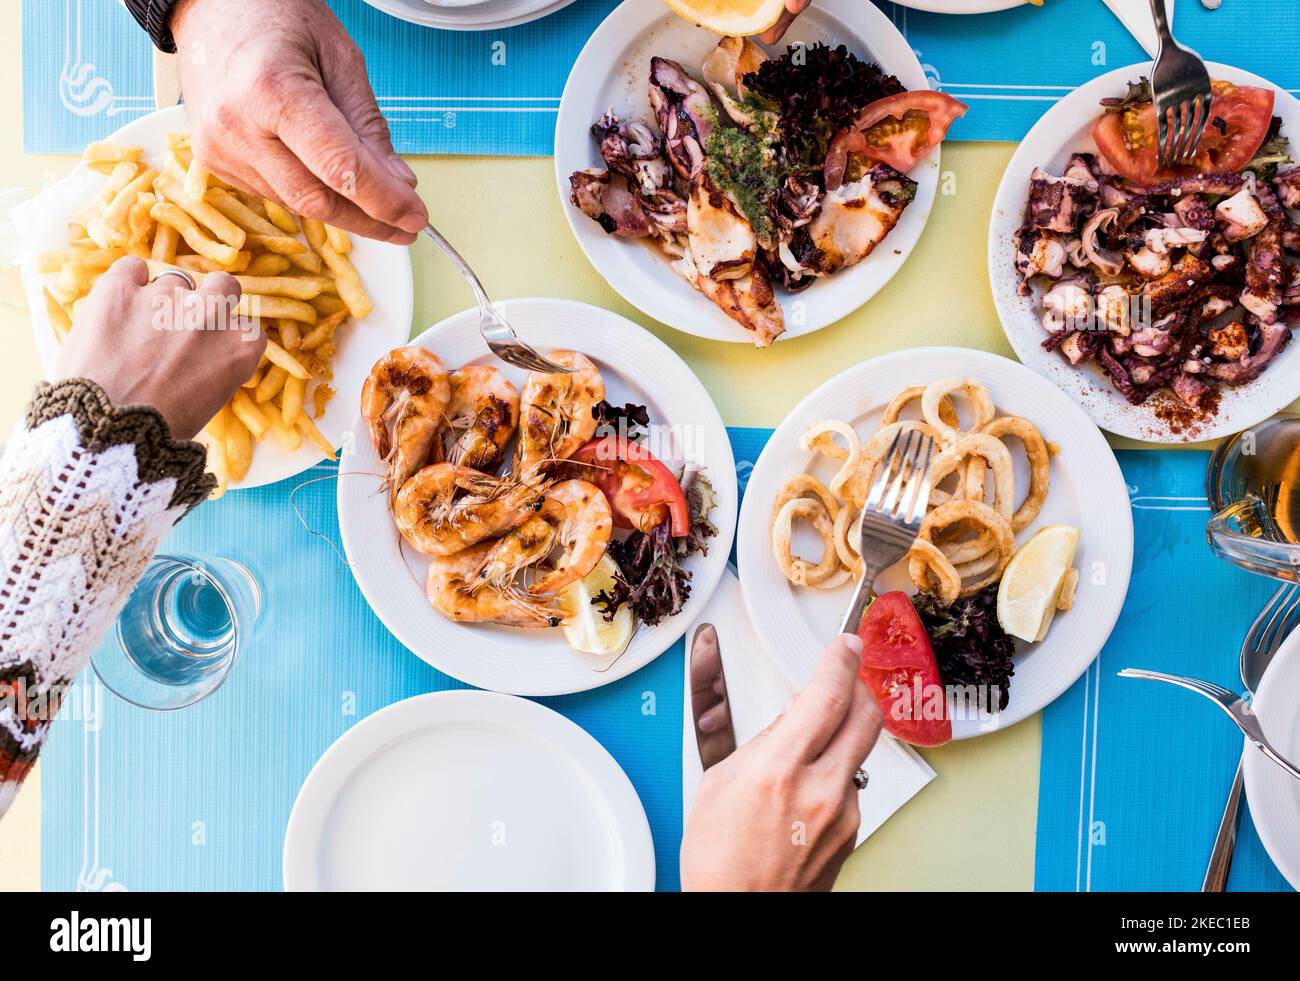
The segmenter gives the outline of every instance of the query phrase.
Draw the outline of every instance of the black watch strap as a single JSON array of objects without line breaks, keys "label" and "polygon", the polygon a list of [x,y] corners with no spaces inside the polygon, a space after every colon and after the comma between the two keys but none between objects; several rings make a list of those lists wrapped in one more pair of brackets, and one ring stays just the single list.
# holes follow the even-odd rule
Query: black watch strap
[{"label": "black watch strap", "polygon": [[123,0],[124,4],[138,22],[148,33],[153,43],[162,51],[172,53],[176,51],[176,46],[168,24],[170,13],[178,0]]}]

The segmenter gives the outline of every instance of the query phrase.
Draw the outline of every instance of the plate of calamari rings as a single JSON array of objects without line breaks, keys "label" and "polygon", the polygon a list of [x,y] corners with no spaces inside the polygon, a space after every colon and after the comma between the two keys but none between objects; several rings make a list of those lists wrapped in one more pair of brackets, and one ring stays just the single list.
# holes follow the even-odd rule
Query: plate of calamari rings
[{"label": "plate of calamari rings", "polygon": [[728,558],[737,510],[735,467],[727,434],[708,394],[684,362],[653,336],[612,313],[578,303],[538,299],[499,304],[517,330],[570,373],[524,372],[494,359],[479,334],[476,310],[459,313],[377,360],[361,392],[352,445],[339,470],[338,509],[343,546],[362,593],[389,630],[412,651],[445,673],[482,688],[521,695],[562,694],[605,685],[647,664],[675,642],[714,590]]},{"label": "plate of calamari rings", "polygon": [[[1127,488],[1113,454],[1098,430],[1068,397],[1016,362],[981,352],[952,348],[920,348],[862,362],[828,381],[794,409],[772,436],[749,479],[736,542],[742,592],[757,633],[794,685],[806,683],[819,652],[835,631],[863,567],[856,547],[863,504],[894,443],[915,432],[934,440],[930,466],[932,490],[916,539],[905,556],[876,580],[876,594],[902,589],[911,595],[935,650],[941,679],[949,689],[953,738],[964,738],[1013,724],[1049,704],[1087,668],[1108,638],[1127,590],[1132,554],[1132,529]],[[976,638],[968,645],[1002,650],[1006,661],[998,695],[971,711],[952,712],[951,688],[969,680],[969,666],[953,636]],[[1031,588],[1043,569],[1052,570],[1042,589]],[[1037,601],[1037,612],[1026,628],[1025,609]]]}]

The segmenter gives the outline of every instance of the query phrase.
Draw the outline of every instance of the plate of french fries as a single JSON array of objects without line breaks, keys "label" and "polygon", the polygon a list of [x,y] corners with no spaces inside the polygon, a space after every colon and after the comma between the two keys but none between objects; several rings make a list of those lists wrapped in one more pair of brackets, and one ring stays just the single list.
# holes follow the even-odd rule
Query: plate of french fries
[{"label": "plate of french fries", "polygon": [[255,318],[268,340],[266,353],[254,374],[197,438],[208,447],[209,468],[218,479],[218,496],[230,487],[255,487],[286,478],[349,449],[351,415],[373,361],[409,338],[413,302],[411,266],[405,248],[360,238],[224,184],[193,159],[183,107],[177,106],[137,119],[105,140],[90,144],[73,174],[12,211],[21,239],[21,271],[44,373],[51,375],[62,340],[74,329],[78,308],[97,280],[118,259],[132,254],[147,261],[153,278],[166,269],[182,269],[198,283],[213,272],[229,272],[242,286],[238,314]]}]

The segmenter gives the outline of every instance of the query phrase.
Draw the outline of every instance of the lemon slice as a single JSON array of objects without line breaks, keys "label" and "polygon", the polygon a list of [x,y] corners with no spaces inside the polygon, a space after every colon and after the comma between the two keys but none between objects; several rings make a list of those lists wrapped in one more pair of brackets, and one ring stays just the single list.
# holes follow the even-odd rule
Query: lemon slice
[{"label": "lemon slice", "polygon": [[780,18],[785,8],[785,0],[664,0],[667,6],[678,15],[698,26],[725,36],[743,37],[760,33],[773,26]]},{"label": "lemon slice", "polygon": [[1003,574],[997,596],[997,615],[999,623],[1008,634],[1029,641],[1037,641],[1043,638],[1054,616],[1063,582],[1072,565],[1080,534],[1077,528],[1067,525],[1053,525],[1042,528],[1016,552]]},{"label": "lemon slice", "polygon": [[612,621],[606,621],[598,608],[592,605],[592,599],[601,592],[613,589],[619,568],[607,554],[586,577],[570,584],[558,594],[557,599],[569,615],[563,626],[565,638],[572,648],[579,652],[600,655],[614,654],[624,649],[631,638],[635,625],[631,609],[626,603],[618,608]]}]

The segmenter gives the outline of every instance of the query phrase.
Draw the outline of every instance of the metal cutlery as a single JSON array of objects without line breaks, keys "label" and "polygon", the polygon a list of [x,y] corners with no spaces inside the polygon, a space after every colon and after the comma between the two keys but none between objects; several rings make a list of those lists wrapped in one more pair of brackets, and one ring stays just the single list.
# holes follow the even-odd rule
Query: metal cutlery
[{"label": "metal cutlery", "polygon": [[1209,73],[1200,57],[1177,42],[1170,31],[1164,0],[1149,0],[1159,40],[1159,48],[1152,71],[1151,84],[1157,118],[1158,158],[1161,167],[1190,162],[1208,122],[1212,97]]},{"label": "metal cutlery", "polygon": [[[1282,643],[1300,621],[1300,586],[1288,583],[1278,589],[1251,625],[1241,649],[1240,673],[1246,691],[1253,693],[1258,686],[1265,670]],[[1202,887],[1202,892],[1221,892],[1225,889],[1233,858],[1243,785],[1243,767],[1239,761],[1215,840]]]},{"label": "metal cutlery", "polygon": [[1119,672],[1119,677],[1154,680],[1182,687],[1200,694],[1216,704],[1230,717],[1250,742],[1258,748],[1263,754],[1296,779],[1300,779],[1300,769],[1276,751],[1268,741],[1248,701],[1239,695],[1211,682],[1141,669],[1127,668]]},{"label": "metal cutlery", "polygon": [[468,282],[478,301],[480,320],[479,325],[480,331],[493,354],[507,363],[526,370],[555,373],[570,373],[573,369],[550,361],[520,339],[512,328],[497,311],[473,270],[450,243],[431,224],[427,224],[422,233],[435,243],[453,262]]},{"label": "metal cutlery", "polygon": [[708,769],[734,752],[737,746],[731,708],[716,629],[711,623],[700,624],[693,637],[689,657],[690,698],[697,745],[703,771]]},{"label": "metal cutlery", "polygon": [[858,550],[863,562],[863,572],[840,628],[840,633],[856,633],[876,578],[887,568],[903,557],[913,543],[925,514],[931,491],[930,464],[935,441],[916,430],[896,433],[882,465],[880,473],[870,488],[859,525]]}]

